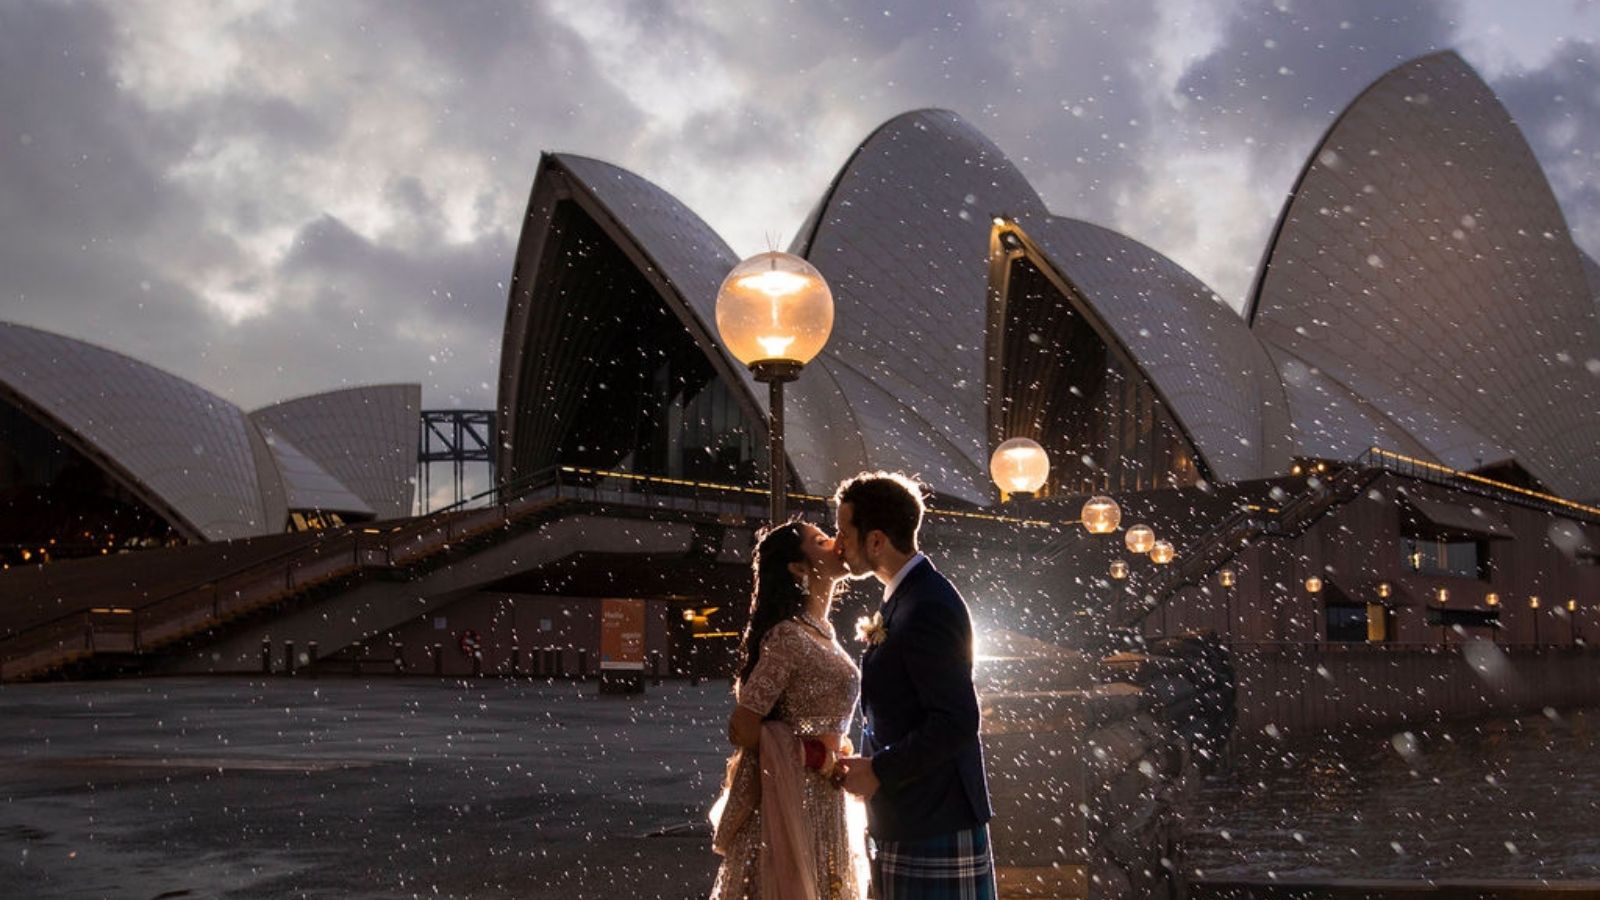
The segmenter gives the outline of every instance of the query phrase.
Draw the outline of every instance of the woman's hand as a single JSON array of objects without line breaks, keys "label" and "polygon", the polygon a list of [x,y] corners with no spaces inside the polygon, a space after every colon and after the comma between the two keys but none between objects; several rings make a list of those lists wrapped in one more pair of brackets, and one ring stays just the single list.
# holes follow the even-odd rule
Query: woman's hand
[{"label": "woman's hand", "polygon": [[728,733],[730,742],[736,746],[752,750],[758,746],[763,717],[753,711],[741,706],[736,706],[730,717]]}]

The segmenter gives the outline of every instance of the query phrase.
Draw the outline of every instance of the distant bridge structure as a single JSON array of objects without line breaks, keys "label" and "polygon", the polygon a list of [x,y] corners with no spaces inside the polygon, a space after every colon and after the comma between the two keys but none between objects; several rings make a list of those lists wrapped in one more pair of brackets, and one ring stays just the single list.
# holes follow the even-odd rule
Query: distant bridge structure
[{"label": "distant bridge structure", "polygon": [[431,509],[431,470],[435,463],[447,463],[451,466],[452,486],[452,504],[460,504],[466,497],[466,477],[468,464],[482,464],[485,468],[487,484],[492,485],[495,478],[495,449],[497,438],[496,416],[494,410],[422,410],[420,414],[418,440],[418,483],[419,511],[424,515]]}]

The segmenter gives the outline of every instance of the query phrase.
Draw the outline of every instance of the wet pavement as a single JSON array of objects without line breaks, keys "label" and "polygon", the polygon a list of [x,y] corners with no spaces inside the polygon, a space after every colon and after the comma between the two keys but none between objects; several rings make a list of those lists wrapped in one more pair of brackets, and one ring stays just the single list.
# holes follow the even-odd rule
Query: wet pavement
[{"label": "wet pavement", "polygon": [[704,897],[716,870],[704,816],[722,775],[727,684],[653,686],[646,697],[599,697],[594,683],[277,678],[272,680],[164,679],[0,686],[0,898],[459,898]]},{"label": "wet pavement", "polygon": [[1351,877],[1409,880],[1474,879],[1556,884],[1600,881],[1600,710],[1547,710],[1542,714],[1342,732],[1287,741],[1264,740],[1238,749],[1236,767],[1207,783],[1190,817],[1183,865],[1194,875],[1282,882]]}]

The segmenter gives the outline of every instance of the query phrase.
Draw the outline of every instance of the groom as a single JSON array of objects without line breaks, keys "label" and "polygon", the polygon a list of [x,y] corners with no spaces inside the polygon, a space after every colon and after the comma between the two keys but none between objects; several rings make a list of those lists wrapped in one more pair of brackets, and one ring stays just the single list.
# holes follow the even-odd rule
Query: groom
[{"label": "groom", "polygon": [[836,548],[853,579],[875,576],[884,586],[880,628],[867,627],[868,645],[862,660],[863,756],[841,760],[844,789],[867,799],[869,829],[876,845],[871,870],[878,896],[886,898],[943,897],[994,898],[995,882],[986,824],[991,815],[979,739],[979,709],[973,682],[973,635],[968,609],[958,592],[918,549],[917,537],[924,511],[920,485],[901,475],[880,472],[861,474],[841,484],[834,497],[837,508]]}]

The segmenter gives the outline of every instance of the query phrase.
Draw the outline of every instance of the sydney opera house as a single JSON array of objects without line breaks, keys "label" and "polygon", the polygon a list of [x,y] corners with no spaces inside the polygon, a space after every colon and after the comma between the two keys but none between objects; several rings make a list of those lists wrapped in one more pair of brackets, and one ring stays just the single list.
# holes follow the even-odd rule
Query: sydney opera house
[{"label": "sydney opera house", "polygon": [[201,387],[149,365],[95,345],[19,325],[0,323],[0,505],[0,561],[8,564],[99,555],[132,549],[229,540],[411,515],[420,385],[389,385],[349,389],[290,400],[248,413]]},{"label": "sydney opera house", "polygon": [[[1151,632],[1203,627],[1242,642],[1444,643],[1489,634],[1504,642],[1581,644],[1600,628],[1600,269],[1574,244],[1558,203],[1525,139],[1487,85],[1453,52],[1403,63],[1370,86],[1330,126],[1292,187],[1241,315],[1181,266],[1129,236],[1051,211],[998,146],[954,113],[923,109],[888,120],[855,149],[800,227],[791,249],[825,274],[837,304],[830,343],[787,390],[787,464],[796,495],[827,495],[840,478],[871,467],[915,472],[934,490],[931,531],[982,617],[1019,618],[984,586],[1006,578],[983,560],[1027,568],[1052,605]],[[682,669],[690,647],[729,642],[740,622],[735,599],[750,530],[727,510],[676,531],[594,527],[648,487],[659,510],[677,495],[764,481],[768,392],[719,343],[712,304],[737,255],[693,211],[644,178],[593,158],[553,152],[539,162],[513,268],[497,387],[502,519],[473,546],[450,537],[444,568],[407,576],[405,613],[384,612],[382,583],[320,621],[322,647],[429,643],[469,629],[478,665],[516,669],[536,647],[600,649],[595,597],[637,597],[650,604],[645,644]],[[307,509],[351,520],[404,516],[414,421],[415,389],[357,390],[245,414],[198,389],[109,353],[18,327],[0,328],[0,408],[8,439],[1,484],[15,503],[66,465],[99,473],[57,529],[68,534],[92,507],[127,536],[208,541],[283,530]],[[1127,524],[1145,520],[1176,545],[1176,560],[1162,569],[1122,546],[1062,529],[1090,493],[1117,497]],[[1038,440],[1054,461],[1049,482],[1029,507],[1006,504],[987,474],[991,451],[1014,436]],[[515,514],[518,490],[543,489],[552,477],[614,503]],[[209,657],[251,663],[258,630]],[[130,399],[105,391],[146,379]],[[1014,548],[1035,542],[1024,567]],[[336,636],[326,622],[358,622]]]},{"label": "sydney opera house", "polygon": [[[1479,628],[1539,641],[1537,618],[1556,608],[1561,635],[1578,637],[1600,594],[1593,550],[1600,542],[1600,269],[1574,244],[1556,199],[1524,138],[1486,83],[1452,51],[1401,64],[1361,93],[1326,131],[1291,190],[1242,315],[1170,259],[1126,235],[1052,212],[1000,149],[955,113],[923,109],[891,119],[862,141],[818,201],[790,247],[826,275],[837,301],[832,339],[788,392],[788,463],[798,492],[825,495],[840,478],[870,467],[917,472],[946,509],[1005,509],[986,469],[991,451],[1006,438],[1032,437],[1054,460],[1042,513],[1073,511],[1087,493],[1110,493],[1175,536],[1184,578],[1135,576],[1119,589],[1105,577],[1122,548],[1063,539],[1050,579],[1076,593],[1144,594],[1142,619],[1159,607],[1181,624],[1274,639],[1454,640]],[[549,153],[540,163],[516,260],[500,370],[501,473],[514,480],[560,465],[710,482],[759,482],[767,393],[718,343],[712,302],[736,255],[692,210],[638,175],[588,157]],[[1242,507],[1260,512],[1236,546],[1210,554],[1230,513]],[[1307,487],[1321,497],[1305,521],[1275,521]],[[1232,599],[1255,613],[1226,613],[1213,577],[1225,571]]]}]

